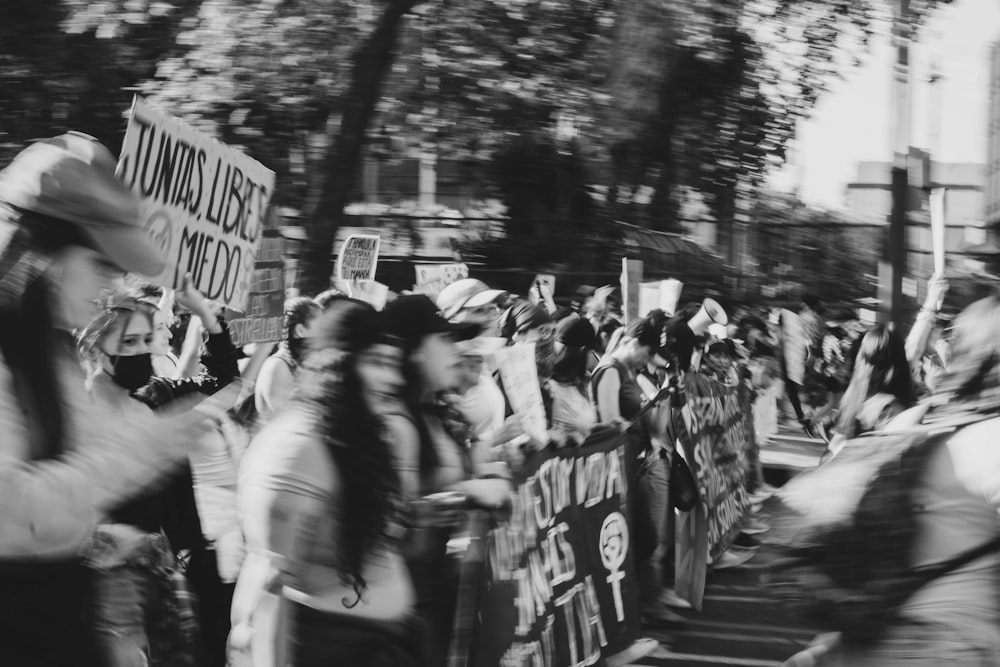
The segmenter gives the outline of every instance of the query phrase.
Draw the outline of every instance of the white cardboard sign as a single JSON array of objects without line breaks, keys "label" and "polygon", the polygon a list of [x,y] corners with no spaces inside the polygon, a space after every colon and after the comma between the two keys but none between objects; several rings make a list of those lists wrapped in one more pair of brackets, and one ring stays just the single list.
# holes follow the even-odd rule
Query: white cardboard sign
[{"label": "white cardboard sign", "polygon": [[139,218],[167,257],[167,267],[161,275],[148,277],[164,287],[178,289],[185,274],[191,273],[196,288],[209,299],[221,302],[236,311],[244,312],[250,292],[281,277],[268,275],[281,269],[255,270],[255,259],[275,181],[274,173],[241,151],[216,141],[176,118],[157,109],[136,95],[132,107],[117,169],[118,176],[140,199]]}]

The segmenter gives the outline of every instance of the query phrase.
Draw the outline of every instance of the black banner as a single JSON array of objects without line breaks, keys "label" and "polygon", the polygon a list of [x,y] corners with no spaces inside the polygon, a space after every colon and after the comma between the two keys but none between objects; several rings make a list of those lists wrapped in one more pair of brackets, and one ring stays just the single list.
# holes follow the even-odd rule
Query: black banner
[{"label": "black banner", "polygon": [[623,439],[616,430],[591,437],[583,447],[542,452],[517,475],[511,516],[491,530],[487,536],[483,585],[473,637],[470,665],[485,667],[524,665],[547,667],[591,665],[632,645],[640,626],[637,586],[632,552],[634,541],[627,518],[629,498]]}]

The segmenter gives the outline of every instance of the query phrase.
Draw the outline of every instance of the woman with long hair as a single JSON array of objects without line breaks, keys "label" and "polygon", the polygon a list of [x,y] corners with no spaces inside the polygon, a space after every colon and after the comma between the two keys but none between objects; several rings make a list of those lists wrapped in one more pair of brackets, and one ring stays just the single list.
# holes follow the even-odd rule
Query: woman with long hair
[{"label": "woman with long hair", "polygon": [[[404,351],[404,377],[406,381],[401,409],[395,414],[385,413],[384,419],[390,433],[400,472],[404,499],[409,502],[443,492],[454,492],[451,498],[484,507],[497,507],[506,502],[510,487],[503,479],[475,479],[471,452],[476,434],[455,406],[443,398],[444,393],[458,385],[461,360],[455,343],[475,337],[481,331],[478,323],[451,323],[440,316],[436,305],[424,295],[405,295],[393,300],[384,309],[388,330],[400,340]],[[454,528],[455,510],[432,502],[418,502],[413,506],[430,510],[415,517],[419,528],[408,541],[407,559],[417,592],[417,610],[429,624],[433,666],[444,664],[453,620],[457,591],[457,573],[447,555],[447,544]]]},{"label": "woman with long hair", "polygon": [[323,309],[315,300],[304,297],[295,297],[285,302],[284,313],[283,339],[277,352],[265,361],[256,380],[255,390],[255,399],[256,409],[262,424],[272,419],[279,409],[290,399],[293,392],[295,374],[302,361],[312,334],[312,326]]},{"label": "woman with long hair", "polygon": [[240,477],[240,512],[249,552],[238,581],[233,607],[232,648],[251,652],[254,666],[326,667],[330,665],[422,665],[418,636],[411,618],[415,596],[400,551],[400,520],[399,483],[393,468],[392,453],[378,416],[386,395],[399,391],[401,351],[385,334],[375,311],[365,304],[347,298],[333,305],[318,321],[318,333],[297,377],[298,390],[286,409],[258,434],[246,455]]},{"label": "woman with long hair", "polygon": [[[666,515],[668,508],[669,478],[664,451],[653,446],[650,416],[639,417],[645,403],[651,398],[645,395],[638,381],[638,374],[660,350],[667,338],[666,317],[662,311],[653,311],[645,317],[634,321],[626,327],[617,346],[606,354],[593,373],[592,380],[598,417],[602,422],[617,422],[626,427],[626,465],[636,489],[632,521],[642,550],[635,551],[642,595],[641,606],[644,617],[651,623],[676,623],[681,619],[658,600],[663,587],[660,564],[654,560],[661,536],[666,529]],[[678,357],[664,352],[661,356]]]},{"label": "woman with long hair", "polygon": [[[219,437],[202,439],[200,449],[190,455],[190,463],[173,475],[165,489],[153,488],[111,512],[110,524],[101,528],[101,534],[130,535],[128,539],[107,540],[98,577],[100,598],[96,613],[108,664],[132,665],[135,655],[156,653],[145,632],[150,620],[130,606],[114,603],[127,591],[138,602],[146,595],[154,596],[143,608],[156,608],[155,586],[159,574],[144,565],[153,562],[164,564],[163,570],[171,569],[171,555],[184,551],[189,554],[187,574],[199,599],[199,617],[205,665],[224,665],[230,601],[236,572],[227,573],[223,565],[242,556],[242,540],[238,538],[238,526],[226,517],[234,516],[234,486],[237,464]],[[224,322],[218,319],[206,299],[195,288],[187,275],[176,300],[195,315],[208,333],[202,373],[188,378],[154,377],[152,355],[155,348],[158,305],[124,292],[111,292],[99,316],[80,333],[79,346],[92,397],[124,418],[140,418],[194,394],[213,394],[238,376],[237,353]],[[161,532],[168,537],[165,545],[158,537]]]},{"label": "woman with long hair", "polygon": [[[115,177],[116,160],[104,146],[86,134],[70,133],[38,142],[21,152],[0,176],[0,431],[0,551],[0,663],[27,667],[99,664],[91,615],[93,574],[79,556],[105,515],[180,465],[211,425],[206,418],[209,405],[161,420],[149,415],[127,420],[88,400],[72,334],[94,318],[96,300],[124,271],[157,276],[164,268],[165,260],[139,223],[137,198]],[[217,403],[236,398],[226,394]]]},{"label": "woman with long hair", "polygon": [[831,451],[836,451],[844,439],[850,439],[867,432],[879,429],[900,413],[916,403],[916,397],[903,340],[890,326],[877,325],[865,334],[859,345],[850,381],[841,401],[835,437],[830,446]]}]

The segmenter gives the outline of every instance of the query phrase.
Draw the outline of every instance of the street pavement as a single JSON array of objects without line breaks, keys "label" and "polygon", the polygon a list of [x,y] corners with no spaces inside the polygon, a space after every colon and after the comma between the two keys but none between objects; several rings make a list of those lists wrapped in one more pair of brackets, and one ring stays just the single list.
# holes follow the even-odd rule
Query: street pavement
[{"label": "street pavement", "polygon": [[[782,514],[778,498],[772,498],[763,503],[757,516],[772,527],[768,532],[755,536],[763,542],[751,560],[738,567],[709,571],[702,611],[676,610],[687,620],[681,627],[673,628],[646,626],[644,635],[657,639],[662,647],[651,654],[632,663],[637,667],[711,667],[715,666],[780,667],[789,659],[805,650],[822,631],[809,626],[769,595],[763,572],[775,556],[775,545],[781,542]],[[766,478],[771,484],[780,485],[801,470],[815,467],[826,445],[787,429],[764,445],[761,449]],[[815,665],[824,663],[807,661],[796,664]]]}]

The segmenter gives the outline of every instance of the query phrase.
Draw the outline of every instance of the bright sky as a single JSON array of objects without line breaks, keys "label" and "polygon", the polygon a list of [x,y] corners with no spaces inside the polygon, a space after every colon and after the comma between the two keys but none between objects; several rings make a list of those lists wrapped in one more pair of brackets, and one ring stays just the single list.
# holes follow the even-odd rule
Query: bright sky
[{"label": "bright sky", "polygon": [[[927,82],[932,56],[937,55],[938,68],[943,78],[936,84],[940,102],[939,159],[948,162],[986,162],[986,139],[989,77],[989,47],[1000,38],[1000,0],[954,0],[953,4],[940,8],[921,31],[919,41],[911,50],[912,104],[912,145],[931,149],[929,86]],[[810,119],[800,122],[795,163],[772,176],[772,185],[787,191],[799,180],[802,196],[806,201],[832,208],[843,208],[846,184],[854,178],[857,161],[887,161],[891,159],[889,120],[893,57],[888,37],[884,35],[873,44],[871,52],[861,67],[849,72],[845,79],[834,83],[830,91],[819,103]]]}]

